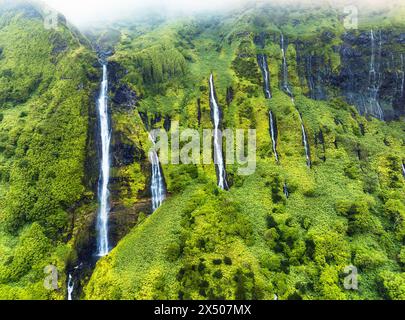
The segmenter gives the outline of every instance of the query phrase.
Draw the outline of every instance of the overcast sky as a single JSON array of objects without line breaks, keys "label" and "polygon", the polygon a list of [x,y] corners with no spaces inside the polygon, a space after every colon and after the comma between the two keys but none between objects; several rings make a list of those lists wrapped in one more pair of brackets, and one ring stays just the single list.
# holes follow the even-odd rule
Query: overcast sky
[{"label": "overcast sky", "polygon": [[141,14],[150,10],[156,11],[163,14],[187,14],[209,10],[216,11],[223,10],[237,5],[242,2],[252,1],[254,0],[41,0],[50,6],[64,14],[67,18],[75,24],[80,25],[88,24],[96,21],[105,20],[112,20],[120,17],[124,17],[130,14],[134,15]]},{"label": "overcast sky", "polygon": [[249,2],[257,2],[261,3],[268,2],[281,2],[302,1],[342,3],[350,4],[357,3],[366,3],[367,6],[374,5],[387,6],[389,3],[405,1],[405,0],[41,0],[65,15],[70,21],[79,26],[85,26],[97,22],[126,17],[130,15],[137,15],[141,16],[149,10],[153,10],[163,14],[188,14],[205,11],[209,10],[213,12],[236,7],[242,3]]}]

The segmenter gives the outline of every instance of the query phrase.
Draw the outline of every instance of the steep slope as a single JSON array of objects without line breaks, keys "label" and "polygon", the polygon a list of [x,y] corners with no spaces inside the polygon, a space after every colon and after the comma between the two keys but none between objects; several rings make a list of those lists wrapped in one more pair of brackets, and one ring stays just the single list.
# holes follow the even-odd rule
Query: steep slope
[{"label": "steep slope", "polygon": [[[99,76],[95,68],[97,61],[88,44],[74,29],[68,27],[64,18],[59,15],[57,29],[45,29],[44,14],[40,7],[21,2],[4,2],[0,8],[0,205],[0,299],[64,299],[65,269],[70,260],[74,260],[74,241],[80,241],[76,238],[69,243],[75,223],[92,213],[93,189],[96,181],[90,166],[86,166],[86,161],[94,156],[94,139],[91,126],[94,106],[94,95]],[[47,290],[44,286],[44,278],[51,275],[43,272],[46,266],[55,266],[58,273],[58,290]]]},{"label": "steep slope", "polygon": [[[202,18],[152,25],[144,32],[134,34],[131,28],[121,29],[121,40],[111,60],[125,70],[118,81],[142,97],[137,106],[132,106],[131,112],[138,129],[157,127],[175,130],[169,126],[178,120],[180,128],[211,128],[208,80],[210,73],[214,73],[217,97],[224,113],[223,124],[224,128],[257,129],[257,167],[255,173],[245,177],[237,174],[238,165],[227,165],[227,171],[231,189],[224,191],[217,189],[214,165],[163,165],[170,197],[153,215],[138,220],[138,224],[107,257],[100,260],[85,290],[85,299],[273,299],[275,294],[281,299],[405,299],[404,257],[405,185],[401,167],[405,158],[404,121],[382,122],[357,106],[351,106],[341,79],[353,62],[344,60],[347,36],[355,43],[369,33],[369,25],[365,25],[354,35],[345,31],[335,11],[318,8],[309,10],[272,8],[260,12],[252,11],[214,18]],[[393,119],[403,115],[404,106],[394,91],[386,90],[382,95],[384,109]],[[265,99],[257,54],[267,54],[273,98]],[[343,284],[345,276],[344,269],[350,265],[356,266],[359,273],[359,290],[345,290]],[[403,24],[389,25],[377,21],[372,25],[382,30],[382,34],[397,40],[405,30]],[[294,97],[294,102],[282,89],[284,74],[280,34],[285,35],[287,75]],[[270,109],[277,122],[279,164],[275,162],[269,125]],[[356,63],[361,75],[368,78],[370,51],[359,49],[361,58]],[[330,70],[324,72],[306,66],[317,51]],[[301,118],[308,137],[312,167],[307,166],[302,138]],[[395,48],[395,58],[405,51],[402,44],[386,40],[384,50]],[[316,95],[308,79],[314,76],[321,88]],[[144,133],[138,136],[146,152],[148,144]],[[349,88],[361,94],[362,87]]]}]

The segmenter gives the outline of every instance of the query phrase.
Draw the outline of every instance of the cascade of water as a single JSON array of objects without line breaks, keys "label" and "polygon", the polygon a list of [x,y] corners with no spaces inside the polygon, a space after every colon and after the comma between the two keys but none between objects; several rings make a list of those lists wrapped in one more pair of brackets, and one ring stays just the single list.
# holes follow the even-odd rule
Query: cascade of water
[{"label": "cascade of water", "polygon": [[[371,47],[371,55],[369,73],[369,112],[376,117],[381,120],[383,120],[384,115],[378,99],[379,90],[381,85],[381,73],[379,72],[380,66],[376,64],[376,55],[375,36],[373,30],[370,31]],[[379,50],[378,54],[379,58],[378,61],[381,61],[380,57],[382,48],[381,31],[379,37]]]},{"label": "cascade of water", "polygon": [[279,162],[279,159],[277,151],[277,140],[278,134],[277,130],[275,117],[272,111],[269,111],[270,128],[271,140],[272,138],[273,151],[275,156],[276,162]]},{"label": "cascade of water", "polygon": [[68,289],[68,300],[72,300],[72,295],[74,288],[74,282],[72,277],[70,273],[68,276],[67,291]]},{"label": "cascade of water", "polygon": [[263,75],[264,81],[263,88],[264,86],[264,92],[266,99],[271,99],[272,97],[270,87],[270,82],[269,71],[268,67],[267,58],[265,54],[259,54],[257,58],[260,67]]},{"label": "cascade of water", "polygon": [[[149,153],[149,158],[152,165],[151,194],[152,192],[152,210],[155,211],[161,206],[166,197],[165,186],[163,174],[160,166],[160,162],[157,153],[153,148]],[[150,134],[149,137],[153,144],[155,145],[155,140]]]},{"label": "cascade of water", "polygon": [[286,93],[291,97],[292,101],[294,100],[293,95],[289,87],[288,80],[288,69],[286,59],[286,49],[284,43],[284,37],[282,33],[281,34],[281,47],[283,63],[282,66],[282,73],[283,77],[282,88],[285,92]]},{"label": "cascade of water", "polygon": [[213,78],[213,74],[211,74],[209,84],[210,82],[210,101],[212,117],[214,124],[214,161],[217,167],[218,185],[221,189],[228,189],[228,186],[226,178],[226,174],[223,156],[222,145],[222,135],[220,131],[220,109],[217,103],[215,95],[215,91]]},{"label": "cascade of water", "polygon": [[288,187],[286,182],[284,182],[283,189],[284,195],[285,193],[286,198],[289,198],[289,194]]},{"label": "cascade of water", "polygon": [[310,92],[310,95],[311,99],[315,99],[315,89],[314,78],[312,74],[312,55],[310,55],[307,59],[307,72],[308,84]]},{"label": "cascade of water", "polygon": [[402,166],[402,172],[404,179],[405,177],[405,164],[403,161]]},{"label": "cascade of water", "polygon": [[401,72],[402,76],[401,83],[401,97],[404,97],[404,93],[405,79],[405,75],[404,62],[404,58],[402,52],[400,56],[401,58]]},{"label": "cascade of water", "polygon": [[109,124],[108,109],[108,75],[107,64],[103,62],[103,77],[100,94],[97,105],[98,109],[99,122],[101,142],[101,161],[99,182],[98,191],[99,207],[97,221],[97,230],[98,256],[103,256],[107,255],[109,251],[108,228],[109,210],[110,212],[109,199],[109,192],[108,187],[110,172],[110,144],[111,136]]},{"label": "cascade of water", "polygon": [[301,124],[302,136],[303,143],[305,150],[307,166],[310,167],[311,167],[312,163],[311,165],[310,149],[308,141],[306,132],[301,114],[300,115]]}]

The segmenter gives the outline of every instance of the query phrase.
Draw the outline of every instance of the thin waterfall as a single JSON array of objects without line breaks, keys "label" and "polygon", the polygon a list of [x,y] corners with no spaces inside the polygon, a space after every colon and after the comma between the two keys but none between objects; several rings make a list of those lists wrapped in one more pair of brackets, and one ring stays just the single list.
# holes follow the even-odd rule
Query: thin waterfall
[{"label": "thin waterfall", "polygon": [[266,99],[270,99],[272,98],[270,86],[270,79],[268,65],[267,60],[267,56],[264,54],[258,54],[257,57],[258,63],[263,75],[263,86],[265,97]]},{"label": "thin waterfall", "polygon": [[401,62],[401,73],[402,77],[401,82],[401,98],[404,97],[404,93],[405,79],[405,75],[404,62],[404,58],[402,52],[400,56]]},{"label": "thin waterfall", "polygon": [[276,162],[279,162],[279,159],[277,149],[277,141],[278,135],[276,121],[275,117],[272,111],[269,111],[270,132],[270,133],[272,141],[273,151],[275,158]]},{"label": "thin waterfall", "polygon": [[[157,210],[162,204],[166,197],[166,192],[163,174],[160,166],[160,162],[156,151],[153,147],[149,152],[149,158],[152,165],[151,193],[152,195],[152,208],[153,212]],[[153,144],[155,145],[155,140],[150,134],[149,137]]]},{"label": "thin waterfall", "polygon": [[109,125],[108,108],[108,76],[107,63],[103,63],[103,77],[100,94],[97,105],[98,109],[101,144],[101,163],[99,181],[98,191],[99,207],[97,221],[97,230],[98,256],[103,256],[107,255],[109,251],[108,228],[109,213],[110,209],[109,202],[109,192],[108,187],[110,172],[110,146],[111,134]]},{"label": "thin waterfall", "polygon": [[[284,91],[290,96],[291,100],[295,107],[295,102],[294,97],[289,87],[288,82],[288,71],[287,67],[285,50],[284,39],[283,34],[281,34],[281,47],[283,58],[283,84],[282,86]],[[305,128],[301,114],[299,113],[300,120],[301,124],[302,137],[303,143],[305,150],[307,166],[310,168],[312,166],[310,154],[310,149]]]},{"label": "thin waterfall", "polygon": [[[381,84],[381,74],[379,71],[380,67],[378,62],[376,65],[376,53],[375,36],[373,30],[370,31],[371,47],[371,54],[369,76],[369,112],[376,117],[382,121],[384,117],[382,109],[378,100],[378,96]],[[382,44],[381,35],[381,31],[379,34],[379,46],[378,57],[379,57],[378,61],[381,61],[381,48]]]},{"label": "thin waterfall", "polygon": [[405,177],[405,164],[403,161],[402,163],[402,172],[404,179]]},{"label": "thin waterfall", "polygon": [[220,112],[220,108],[216,100],[215,94],[215,90],[213,78],[213,74],[211,74],[209,84],[210,82],[210,99],[211,113],[214,126],[214,161],[216,165],[217,174],[218,180],[218,185],[221,189],[228,190],[228,185],[226,177],[226,173],[223,156],[222,145],[222,135],[220,131],[220,120],[221,116]]},{"label": "thin waterfall", "polygon": [[71,274],[69,274],[68,277],[67,289],[68,291],[68,300],[72,300],[72,295],[74,288],[74,282]]},{"label": "thin waterfall", "polygon": [[288,200],[289,197],[289,192],[288,187],[286,182],[284,182],[283,189],[284,194]]},{"label": "thin waterfall", "polygon": [[306,132],[301,114],[300,115],[301,124],[302,136],[303,143],[305,150],[307,166],[310,168],[312,164],[311,165],[310,149],[308,141]]},{"label": "thin waterfall", "polygon": [[286,60],[286,48],[284,42],[284,37],[282,33],[281,34],[281,45],[280,43],[282,54],[282,61],[283,59],[282,66],[282,88],[284,92],[290,96],[292,101],[294,101],[293,95],[288,83],[288,68]]}]

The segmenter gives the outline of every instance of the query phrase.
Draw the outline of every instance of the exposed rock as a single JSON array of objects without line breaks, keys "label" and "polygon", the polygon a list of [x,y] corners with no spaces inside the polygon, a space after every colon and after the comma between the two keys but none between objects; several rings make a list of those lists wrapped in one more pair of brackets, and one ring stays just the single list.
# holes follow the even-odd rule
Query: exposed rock
[{"label": "exposed rock", "polygon": [[124,84],[115,89],[115,93],[112,98],[113,102],[118,105],[122,107],[131,108],[135,107],[138,101],[138,97],[135,91],[132,90],[128,85]]},{"label": "exposed rock", "polygon": [[226,102],[228,106],[230,105],[233,100],[234,96],[234,91],[232,87],[228,87],[226,93]]},{"label": "exposed rock", "polygon": [[171,127],[171,117],[169,115],[165,115],[164,122],[163,127],[164,125],[164,129],[168,132],[170,131]]},{"label": "exposed rock", "polygon": [[397,39],[397,43],[401,44],[405,44],[405,33],[401,33],[398,37]]}]

